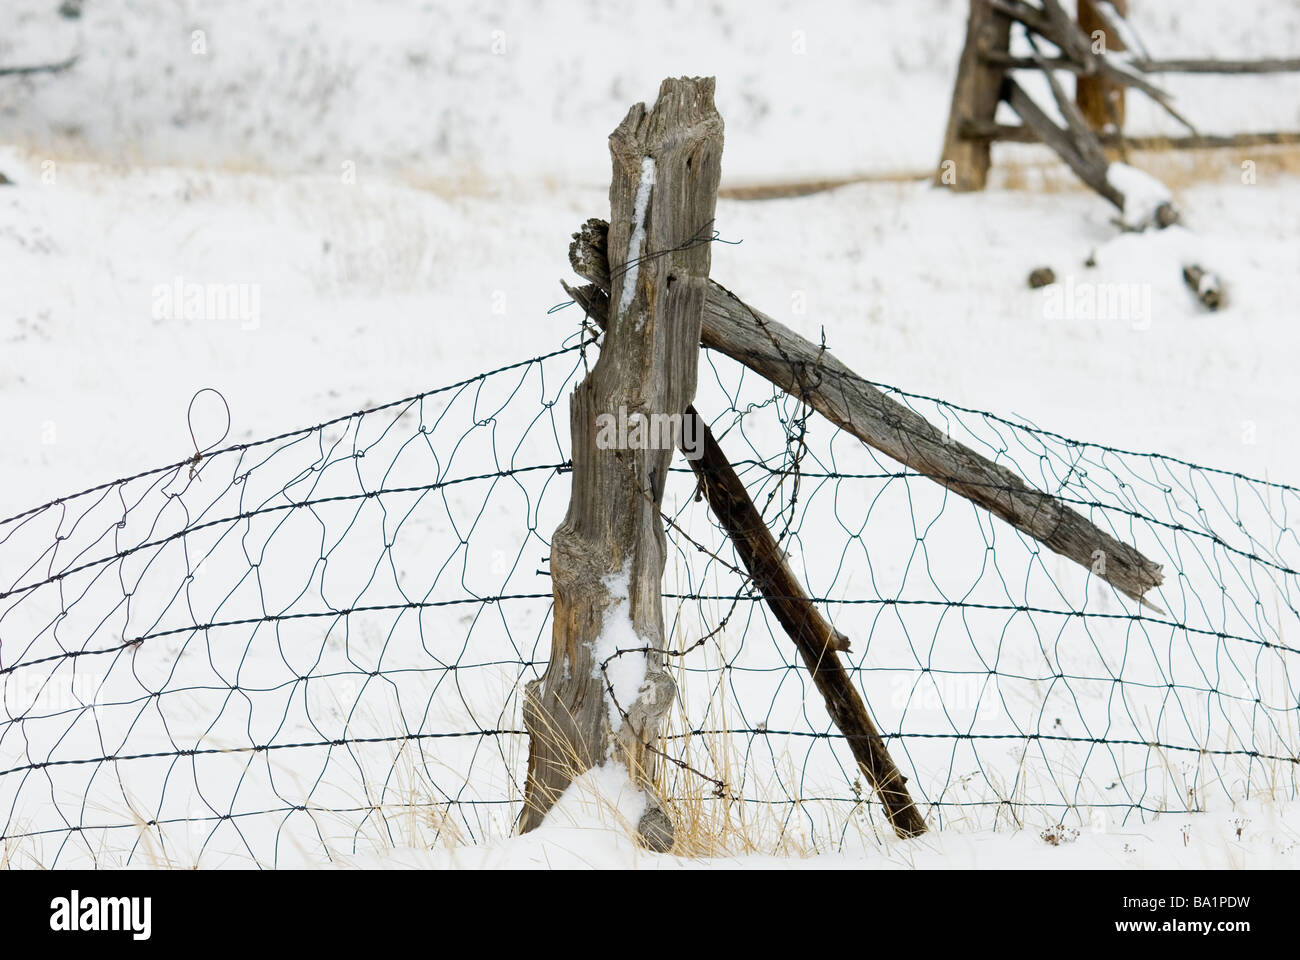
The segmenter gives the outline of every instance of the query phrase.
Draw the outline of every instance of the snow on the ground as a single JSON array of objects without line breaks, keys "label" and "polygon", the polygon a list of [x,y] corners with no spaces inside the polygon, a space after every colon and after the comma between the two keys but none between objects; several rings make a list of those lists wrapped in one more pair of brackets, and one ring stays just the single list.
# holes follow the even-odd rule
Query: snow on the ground
[{"label": "snow on the ground", "polygon": [[[647,20],[645,5],[492,4],[475,8],[387,3],[88,4],[81,23],[50,22],[52,3],[20,0],[0,47],[0,64],[33,62],[81,49],[82,62],[64,75],[0,83],[0,170],[15,183],[0,190],[0,517],[102,481],[187,457],[225,432],[225,411],[210,393],[186,410],[199,388],[216,387],[230,404],[230,443],[265,437],[551,351],[578,328],[575,310],[546,313],[563,295],[568,236],[587,216],[608,216],[606,138],[634,100],[652,98],[662,76],[715,73],[727,134],[724,183],[930,167],[938,155],[966,2],[754,4],[741,17],[721,6],[678,5],[670,32]],[[1002,190],[956,197],[920,182],[862,184],[815,196],[767,202],[719,201],[715,247],[712,274],[745,299],[828,348],[866,377],[1083,438],[1300,483],[1300,422],[1293,416],[1299,292],[1300,180],[1264,169],[1249,183],[1232,157],[1222,178],[1174,186],[1182,227],[1118,234],[1109,205],[1085,191]],[[1240,807],[1060,834],[1053,846],[1037,824],[1015,833],[950,829],[918,840],[805,859],[750,857],[720,862],[749,866],[1279,866],[1293,861],[1298,824],[1292,811],[1253,801]],[[693,866],[699,862],[639,851],[608,806],[576,790],[534,835],[450,849],[398,849],[352,862],[388,866]],[[1155,55],[1295,55],[1300,19],[1283,6],[1204,3],[1140,6],[1133,19]],[[1296,127],[1297,79],[1162,77],[1209,131]],[[1207,313],[1184,286],[1181,269],[1193,262],[1223,278],[1227,307]],[[1170,132],[1168,118],[1131,95],[1130,130]],[[197,310],[176,309],[173,291],[196,287],[209,295]],[[1058,282],[1034,291],[1025,278],[1037,266],[1052,266]],[[583,779],[588,794],[612,791],[607,770]],[[488,518],[483,529],[500,534],[509,519]]]},{"label": "snow on the ground", "polygon": [[638,635],[632,620],[629,593],[629,584],[630,558],[621,570],[602,579],[611,600],[604,614],[601,630],[593,645],[593,678],[598,681],[602,690],[609,688],[605,695],[611,727],[616,730],[623,726],[622,714],[632,707],[645,680],[648,662],[644,653],[619,651],[638,651],[649,644]]},{"label": "snow on the ground", "polygon": [[1300,848],[1300,812],[1293,806],[1250,801],[1225,810],[1194,814],[1168,814],[1151,823],[1126,827],[1025,829],[1016,831],[935,831],[915,840],[883,839],[877,845],[840,852],[784,857],[756,853],[700,858],[651,853],[638,846],[633,834],[643,800],[622,771],[607,765],[592,770],[570,785],[540,827],[530,833],[471,846],[397,847],[368,855],[339,857],[339,867],[370,869],[908,869],[1281,869],[1293,867]]}]

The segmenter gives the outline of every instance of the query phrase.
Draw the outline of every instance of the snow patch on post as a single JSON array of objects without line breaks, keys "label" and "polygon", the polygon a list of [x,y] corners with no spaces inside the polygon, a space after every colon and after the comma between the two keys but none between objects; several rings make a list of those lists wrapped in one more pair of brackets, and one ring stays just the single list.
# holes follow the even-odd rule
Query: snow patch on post
[{"label": "snow patch on post", "polygon": [[[646,217],[649,199],[655,178],[655,160],[649,156],[642,158],[640,176],[634,202],[633,231],[629,240],[625,269],[626,273],[621,291],[616,317],[622,318],[634,299],[638,275],[639,260],[646,233]],[[636,324],[639,331],[643,323],[643,319]]]},{"label": "snow patch on post", "polygon": [[617,731],[623,724],[623,714],[631,709],[646,681],[647,661],[643,648],[648,646],[647,641],[638,634],[631,619],[629,594],[630,561],[617,573],[608,575],[601,580],[613,601],[604,614],[601,631],[593,646],[593,676],[600,681],[603,693],[607,701],[608,714],[612,728]]}]

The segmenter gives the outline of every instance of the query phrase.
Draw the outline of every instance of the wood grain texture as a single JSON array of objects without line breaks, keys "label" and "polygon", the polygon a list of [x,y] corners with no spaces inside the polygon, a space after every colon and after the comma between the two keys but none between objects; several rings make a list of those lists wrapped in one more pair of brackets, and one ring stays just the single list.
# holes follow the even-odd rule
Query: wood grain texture
[{"label": "wood grain texture", "polygon": [[[749,306],[713,280],[709,281],[700,342],[742,363],[788,393],[805,400],[831,422],[905,466],[928,477],[992,513],[1055,552],[1074,561],[1136,601],[1164,581],[1160,566],[1104,531],[1058,498],[1033,488],[1011,470],[958,443],[917,414],[853,372],[830,353]],[[575,234],[569,256],[576,273],[605,290],[610,281],[605,258],[605,224],[591,219]]]},{"label": "wood grain texture", "polygon": [[[554,604],[551,658],[544,676],[527,685],[523,717],[531,739],[522,831],[532,830],[575,776],[610,759],[626,763],[635,781],[647,787],[654,776],[657,729],[674,696],[675,686],[661,664],[664,641],[661,588],[666,542],[658,508],[673,448],[607,449],[596,443],[598,415],[681,413],[693,399],[710,259],[710,244],[689,241],[713,224],[724,128],[713,102],[713,79],[665,79],[653,109],[636,104],[609,139],[612,159],[610,251],[615,303],[626,303],[615,315],[596,365],[571,396],[572,492],[567,515],[553,537],[551,552]],[[650,650],[625,655],[645,659],[645,683],[611,711],[607,679],[594,648],[610,616],[628,616],[639,646]],[[654,849],[666,849],[672,842],[671,824],[653,800],[639,827],[643,841]],[[647,158],[653,161],[653,188],[638,201]],[[610,584],[627,577],[627,601],[621,606]],[[630,263],[627,251],[636,236],[640,255]]]},{"label": "wood grain texture", "polygon": [[963,137],[960,133],[963,122],[994,122],[1004,72],[1002,67],[983,56],[984,52],[1007,52],[1011,19],[1002,12],[996,10],[985,0],[971,0],[965,45],[959,62],[939,167],[935,174],[934,183],[961,192],[981,190],[985,187],[991,160],[989,143]]},{"label": "wood grain texture", "polygon": [[1223,302],[1222,292],[1217,275],[1198,265],[1192,264],[1184,267],[1183,272],[1184,282],[1204,307],[1209,310],[1218,310]]},{"label": "wood grain texture", "polygon": [[883,739],[836,651],[848,649],[848,640],[822,618],[787,565],[779,547],[724,453],[692,406],[686,412],[704,429],[695,435],[704,437],[702,456],[688,461],[703,487],[711,509],[728,534],[771,609],[795,645],[821,696],[831,719],[845,737],[860,768],[880,798],[896,834],[904,839],[925,833],[926,822],[907,791],[906,780],[893,761]]},{"label": "wood grain texture", "polygon": [[[684,435],[700,438],[700,456],[687,459],[715,516],[723,526],[756,587],[796,647],[824,701],[829,715],[846,739],[858,765],[879,796],[895,832],[902,838],[914,837],[926,831],[925,821],[906,789],[906,779],[897,768],[865,704],[837,654],[851,649],[849,639],[824,619],[789,566],[781,549],[709,427],[692,405],[687,407],[685,416],[693,423],[683,428]],[[566,285],[565,289],[602,330],[607,329],[608,298],[594,283],[577,289]]]}]

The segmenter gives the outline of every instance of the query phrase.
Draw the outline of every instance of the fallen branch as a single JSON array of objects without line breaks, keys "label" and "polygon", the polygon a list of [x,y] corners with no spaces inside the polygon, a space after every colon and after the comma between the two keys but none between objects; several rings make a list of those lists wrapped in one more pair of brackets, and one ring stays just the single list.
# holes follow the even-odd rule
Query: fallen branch
[{"label": "fallen branch", "polygon": [[[751,307],[712,280],[707,289],[701,343],[739,361],[786,392],[807,402],[833,423],[870,446],[994,514],[1053,551],[1089,569],[1127,596],[1154,608],[1142,595],[1163,581],[1160,566],[1129,545],[1123,544],[1054,496],[1031,488],[1015,473],[955,441],[913,411],[880,391],[826,351]],[[570,260],[577,273],[607,292],[610,280],[605,243],[607,224],[594,218],[583,225],[570,246]]]},{"label": "fallen branch", "polygon": [[1217,275],[1197,265],[1189,265],[1184,267],[1183,274],[1184,281],[1204,307],[1210,310],[1216,310],[1221,306],[1222,300],[1221,286]]},{"label": "fallen branch", "polygon": [[[1120,58],[1136,71],[1145,74],[1181,73],[1190,74],[1260,74],[1300,72],[1300,60],[1286,59],[1266,59],[1249,61],[1210,59],[1150,59]],[[1014,55],[994,50],[981,51],[981,58],[989,65],[1012,70],[1035,70],[1040,67],[1034,58]],[[1050,57],[1045,59],[1049,68],[1080,74],[1091,75],[1095,72],[1086,65],[1065,57]]]}]

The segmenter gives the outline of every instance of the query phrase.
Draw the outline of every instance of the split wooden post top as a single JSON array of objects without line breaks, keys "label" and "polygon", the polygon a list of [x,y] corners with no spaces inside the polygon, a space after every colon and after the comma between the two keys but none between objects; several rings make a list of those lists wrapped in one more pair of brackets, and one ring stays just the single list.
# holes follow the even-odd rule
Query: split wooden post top
[{"label": "split wooden post top", "polygon": [[[571,398],[572,490],[568,512],[552,541],[551,570],[555,600],[551,657],[545,675],[527,686],[523,716],[530,736],[529,768],[521,830],[533,829],[574,777],[607,761],[626,764],[633,782],[647,789],[654,779],[659,724],[675,696],[675,686],[663,667],[664,630],[660,587],[667,547],[659,506],[676,442],[659,443],[655,430],[615,432],[638,441],[610,445],[598,436],[602,418],[679,417],[694,398],[724,128],[713,102],[713,78],[665,79],[652,108],[636,104],[609,138],[613,166],[609,244],[612,320],[595,365]],[[673,838],[672,824],[648,789],[647,802],[637,830],[651,849],[667,849]]]}]

